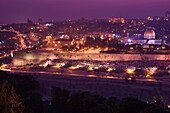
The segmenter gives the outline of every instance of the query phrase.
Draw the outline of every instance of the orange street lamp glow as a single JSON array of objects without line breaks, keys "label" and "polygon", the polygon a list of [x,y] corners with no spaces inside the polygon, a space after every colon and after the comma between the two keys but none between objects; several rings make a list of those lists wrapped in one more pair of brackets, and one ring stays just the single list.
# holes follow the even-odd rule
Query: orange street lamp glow
[{"label": "orange street lamp glow", "polygon": [[93,68],[91,67],[88,68],[89,71],[93,71]]},{"label": "orange street lamp glow", "polygon": [[107,71],[108,72],[112,72],[114,70],[112,68],[108,68]]},{"label": "orange street lamp glow", "polygon": [[126,73],[130,75],[134,74],[136,69],[135,67],[131,67],[133,68],[128,68],[126,69]]}]

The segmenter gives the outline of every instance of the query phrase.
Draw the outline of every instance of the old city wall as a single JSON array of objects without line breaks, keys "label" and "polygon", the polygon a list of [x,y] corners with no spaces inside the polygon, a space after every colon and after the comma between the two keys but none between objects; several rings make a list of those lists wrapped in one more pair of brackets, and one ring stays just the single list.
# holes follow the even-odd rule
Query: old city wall
[{"label": "old city wall", "polygon": [[106,61],[126,61],[141,60],[170,60],[170,56],[168,53],[167,55],[161,54],[110,54],[94,53],[95,54],[91,53],[93,54],[87,53],[62,53],[58,54],[55,54],[59,57],[58,58],[70,60],[91,60]]},{"label": "old city wall", "polygon": [[12,62],[14,66],[20,66],[28,64],[37,64],[44,60],[49,59],[57,59],[74,60],[88,60],[105,61],[127,61],[144,60],[170,60],[170,55],[168,54],[112,54],[94,53],[64,53],[46,52],[33,52],[29,53],[25,52],[16,52],[15,54],[14,52],[13,62]]}]

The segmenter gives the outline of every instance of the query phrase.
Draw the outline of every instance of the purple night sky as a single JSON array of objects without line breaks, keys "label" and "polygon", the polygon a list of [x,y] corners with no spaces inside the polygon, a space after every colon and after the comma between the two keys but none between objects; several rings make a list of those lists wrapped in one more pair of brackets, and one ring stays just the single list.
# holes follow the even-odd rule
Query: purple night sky
[{"label": "purple night sky", "polygon": [[0,3],[0,23],[22,22],[26,22],[26,19],[29,18],[33,20],[38,20],[36,19],[41,18],[44,20],[58,20],[73,19],[77,19],[82,17],[91,19],[96,18],[121,17],[119,16],[121,16],[129,18],[133,18],[144,17],[151,15],[152,16],[161,16],[163,15],[165,11],[170,10],[170,0],[1,0]]}]

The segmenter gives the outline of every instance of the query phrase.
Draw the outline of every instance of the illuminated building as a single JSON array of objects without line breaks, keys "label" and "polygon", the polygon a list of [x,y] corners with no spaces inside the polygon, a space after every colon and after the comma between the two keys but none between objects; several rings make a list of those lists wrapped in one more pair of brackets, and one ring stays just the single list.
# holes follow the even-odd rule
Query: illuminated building
[{"label": "illuminated building", "polygon": [[[23,51],[18,51],[13,53],[13,61],[12,61],[14,66],[22,66],[28,64],[37,64],[47,59],[51,59],[52,60],[57,59],[74,60],[85,60],[102,61],[135,61],[133,60],[139,61],[144,59],[151,60],[170,60],[170,55],[166,55],[167,59],[165,59],[165,55],[157,54],[150,55],[146,54],[140,55],[142,54],[110,54],[92,53],[85,53],[87,54],[81,53],[58,53],[54,51],[45,50],[41,50],[27,51],[21,50]],[[127,70],[128,73],[131,73],[136,69],[132,67]],[[110,71],[111,71],[111,69],[107,70]]]},{"label": "illuminated building", "polygon": [[119,18],[110,18],[109,17],[108,22],[113,23],[120,23],[124,24],[125,23],[125,19],[121,17]]},{"label": "illuminated building", "polygon": [[23,38],[21,36],[20,38],[20,43],[22,48],[26,48],[27,47],[25,43]]},{"label": "illuminated building", "polygon": [[147,20],[152,21],[153,21],[153,19],[150,15],[149,17],[148,15]]},{"label": "illuminated building", "polygon": [[60,36],[60,39],[69,39],[71,38],[67,35],[64,35]]},{"label": "illuminated building", "polygon": [[155,39],[156,34],[155,33],[153,30],[147,30],[146,32],[145,30],[144,37],[146,39]]},{"label": "illuminated building", "polygon": [[68,47],[74,44],[72,44],[72,39],[56,39],[55,42],[56,42],[55,47],[58,48],[62,48],[64,46],[68,46]]},{"label": "illuminated building", "polygon": [[131,45],[135,44],[142,45],[143,48],[150,48],[149,45],[157,46],[161,46],[165,44],[166,40],[164,39],[156,39],[156,35],[154,31],[152,30],[147,30],[144,32],[144,36],[142,37],[135,37],[137,36],[127,38],[125,41],[125,45]]},{"label": "illuminated building", "polygon": [[47,47],[53,47],[53,45],[54,45],[52,36],[46,36],[45,42],[46,40],[47,42]]}]

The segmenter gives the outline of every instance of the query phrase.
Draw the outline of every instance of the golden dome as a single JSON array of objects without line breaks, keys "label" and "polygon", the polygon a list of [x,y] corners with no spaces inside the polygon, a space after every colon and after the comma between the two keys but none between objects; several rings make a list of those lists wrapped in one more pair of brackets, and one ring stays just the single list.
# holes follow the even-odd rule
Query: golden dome
[{"label": "golden dome", "polygon": [[155,39],[156,33],[155,35],[155,31],[151,30],[147,30],[146,32],[145,30],[144,37],[146,39]]}]

